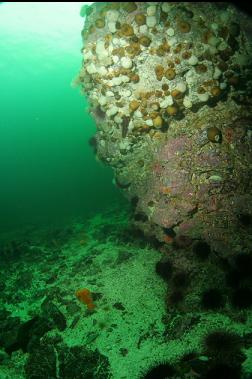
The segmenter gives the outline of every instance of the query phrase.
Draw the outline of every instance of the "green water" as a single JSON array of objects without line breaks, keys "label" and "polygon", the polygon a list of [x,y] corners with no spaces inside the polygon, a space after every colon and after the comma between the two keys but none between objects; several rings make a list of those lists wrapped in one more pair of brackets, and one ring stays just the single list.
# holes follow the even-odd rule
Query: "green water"
[{"label": "green water", "polygon": [[78,15],[82,3],[13,3],[0,4],[0,81],[1,85],[0,100],[1,115],[0,122],[0,230],[20,227],[26,225],[43,225],[80,217],[85,217],[108,207],[118,201],[122,201],[122,196],[112,183],[112,171],[97,161],[87,140],[95,133],[95,125],[88,111],[88,105],[78,88],[72,88],[71,84],[81,65],[81,31],[84,20]]}]

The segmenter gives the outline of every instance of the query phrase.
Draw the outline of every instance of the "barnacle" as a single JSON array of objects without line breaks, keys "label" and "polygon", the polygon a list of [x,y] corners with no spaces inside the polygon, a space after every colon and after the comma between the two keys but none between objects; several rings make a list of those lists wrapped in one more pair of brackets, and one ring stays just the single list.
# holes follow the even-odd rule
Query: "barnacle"
[{"label": "barnacle", "polygon": [[156,128],[161,128],[163,124],[163,122],[162,117],[160,115],[156,115],[158,116],[154,118],[153,121],[153,126]]},{"label": "barnacle", "polygon": [[104,19],[97,19],[95,22],[95,26],[100,29],[103,28],[104,28],[105,24],[105,23]]},{"label": "barnacle", "polygon": [[136,110],[137,110],[140,105],[139,101],[135,100],[132,100],[129,105],[130,110],[134,112]]},{"label": "barnacle", "polygon": [[178,110],[179,109],[175,106],[168,106],[166,110],[168,115],[171,116],[173,116],[177,114]]},{"label": "barnacle", "polygon": [[221,90],[220,87],[216,86],[215,86],[210,90],[212,91],[210,91],[213,96],[216,97],[220,95],[221,94]]},{"label": "barnacle", "polygon": [[161,80],[164,74],[164,67],[161,65],[157,65],[155,68],[155,72],[157,80]]},{"label": "barnacle", "polygon": [[189,23],[185,21],[180,20],[182,21],[178,21],[177,26],[179,31],[183,33],[188,33],[191,29],[191,27]]},{"label": "barnacle", "polygon": [[170,80],[174,79],[176,75],[176,71],[172,68],[170,68],[166,70],[165,73],[165,77],[169,80]]},{"label": "barnacle", "polygon": [[139,78],[140,79],[138,74],[130,74],[130,79],[131,81],[136,83],[139,82]]},{"label": "barnacle", "polygon": [[132,36],[134,35],[134,31],[131,25],[127,24],[123,24],[121,27],[120,31],[122,35],[126,36],[127,37]]},{"label": "barnacle", "polygon": [[146,16],[143,14],[136,14],[134,19],[135,19],[136,24],[139,26],[144,25],[146,22]]},{"label": "barnacle", "polygon": [[151,43],[151,39],[147,36],[143,36],[139,38],[139,42],[141,45],[145,47],[149,47],[149,46]]},{"label": "barnacle", "polygon": [[122,7],[125,11],[129,13],[134,12],[137,8],[137,6],[135,2],[124,2],[126,3],[122,3]]},{"label": "barnacle", "polygon": [[198,64],[195,68],[195,70],[198,74],[203,73],[205,73],[207,70],[207,66],[203,64]]}]

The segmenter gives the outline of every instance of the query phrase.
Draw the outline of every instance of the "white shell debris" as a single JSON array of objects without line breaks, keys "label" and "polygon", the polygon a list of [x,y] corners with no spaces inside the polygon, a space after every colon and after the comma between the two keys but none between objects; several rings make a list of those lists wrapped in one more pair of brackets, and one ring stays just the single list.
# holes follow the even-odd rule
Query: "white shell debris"
[{"label": "white shell debris", "polygon": [[122,57],[121,60],[121,64],[123,68],[128,69],[132,67],[132,60],[128,57]]},{"label": "white shell debris", "polygon": [[194,55],[192,55],[188,60],[189,65],[196,65],[198,62],[198,58]]},{"label": "white shell debris", "polygon": [[208,101],[209,97],[209,94],[206,92],[202,94],[199,94],[197,95],[199,100],[202,102],[204,102]]},{"label": "white shell debris", "polygon": [[99,40],[96,45],[96,53],[99,60],[101,60],[108,57],[108,52],[105,47],[105,44],[103,40]]},{"label": "white shell debris", "polygon": [[113,92],[108,90],[106,93],[106,96],[109,97],[114,96],[114,93]]},{"label": "white shell debris", "polygon": [[118,20],[119,16],[119,12],[115,10],[109,10],[111,11],[107,11],[106,16],[107,21],[110,22],[116,22]]},{"label": "white shell debris", "polygon": [[192,107],[192,102],[189,97],[186,96],[183,101],[183,104],[186,109],[188,109]]},{"label": "white shell debris", "polygon": [[121,117],[117,114],[114,118],[114,120],[117,124],[121,124],[122,122],[123,121]]},{"label": "white shell debris", "polygon": [[168,106],[172,105],[173,103],[173,99],[171,95],[170,95],[166,97],[165,98],[165,99],[160,102],[160,108],[164,109],[165,108]]},{"label": "white shell debris", "polygon": [[114,22],[108,22],[108,28],[111,33],[115,33],[117,29],[116,28],[116,23]]},{"label": "white shell debris", "polygon": [[101,75],[106,75],[107,74],[107,70],[104,66],[100,66],[97,70],[97,74],[98,73]]},{"label": "white shell debris", "polygon": [[136,110],[134,113],[135,117],[139,118],[143,118],[141,117],[143,116],[140,110]]},{"label": "white shell debris", "polygon": [[152,5],[148,7],[147,10],[147,16],[154,16],[156,13],[156,6],[154,5]]},{"label": "white shell debris", "polygon": [[153,126],[153,123],[152,119],[147,119],[145,122],[147,126]]},{"label": "white shell debris", "polygon": [[95,63],[90,63],[90,64],[86,66],[86,69],[89,74],[93,74],[97,72],[96,67],[94,64]]},{"label": "white shell debris", "polygon": [[176,86],[176,90],[177,90],[183,93],[186,91],[187,87],[185,82],[181,81],[182,82],[178,82]]},{"label": "white shell debris", "polygon": [[129,89],[126,89],[121,91],[121,96],[126,97],[130,97],[132,93]]},{"label": "white shell debris", "polygon": [[173,37],[175,33],[173,28],[168,28],[166,32],[168,36],[172,37],[172,35]]},{"label": "white shell debris", "polygon": [[112,58],[114,64],[115,62],[115,64],[119,62],[119,57],[116,55],[115,54]]},{"label": "white shell debris", "polygon": [[164,2],[162,5],[162,11],[166,13],[168,13],[170,9],[170,4],[168,2]]},{"label": "white shell debris", "polygon": [[219,78],[222,74],[221,70],[217,67],[215,67],[213,77],[213,79],[219,79]]},{"label": "white shell debris", "polygon": [[156,25],[157,21],[156,17],[154,16],[147,16],[146,21],[147,26],[150,28],[154,27]]},{"label": "white shell debris", "polygon": [[113,106],[106,111],[106,115],[109,117],[113,116],[118,112],[118,108],[115,106]]},{"label": "white shell debris", "polygon": [[171,36],[173,37],[169,38],[168,43],[171,47],[172,46],[176,44],[177,42],[177,38],[175,36]]},{"label": "white shell debris", "polygon": [[147,25],[141,25],[139,29],[140,33],[142,34],[146,34],[148,32],[148,28]]},{"label": "white shell debris", "polygon": [[100,99],[99,97],[98,101],[101,106],[104,106],[107,102],[107,98],[104,96],[100,96]]}]

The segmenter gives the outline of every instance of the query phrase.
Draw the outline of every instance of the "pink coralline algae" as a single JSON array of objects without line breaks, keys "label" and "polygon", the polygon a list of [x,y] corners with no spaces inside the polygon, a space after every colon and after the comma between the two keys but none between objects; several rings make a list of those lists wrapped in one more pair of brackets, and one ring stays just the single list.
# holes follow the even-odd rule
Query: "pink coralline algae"
[{"label": "pink coralline algae", "polygon": [[[227,149],[212,148],[208,150],[195,153],[196,139],[183,136],[168,140],[154,157],[155,161],[148,179],[148,184],[139,201],[139,208],[147,213],[149,222],[162,228],[171,228],[176,232],[177,246],[183,246],[183,236],[190,240],[208,237],[208,242],[214,246],[220,246],[220,241],[217,237],[221,238],[221,229],[228,225],[229,231],[234,230],[236,222],[238,210],[233,207],[234,188],[239,188],[238,178],[232,175],[234,168],[238,163],[227,153]],[[228,232],[222,234],[226,245],[232,244],[232,240],[227,238]],[[246,175],[243,168],[239,173],[243,179]],[[153,201],[151,211],[149,211],[148,204]],[[217,236],[216,239],[210,240],[210,236]],[[162,233],[157,237],[162,240]]]},{"label": "pink coralline algae", "polygon": [[162,160],[166,161],[175,160],[185,151],[191,148],[191,142],[189,138],[185,136],[182,137],[178,137],[170,140],[163,148],[159,154],[159,158],[162,162]]}]

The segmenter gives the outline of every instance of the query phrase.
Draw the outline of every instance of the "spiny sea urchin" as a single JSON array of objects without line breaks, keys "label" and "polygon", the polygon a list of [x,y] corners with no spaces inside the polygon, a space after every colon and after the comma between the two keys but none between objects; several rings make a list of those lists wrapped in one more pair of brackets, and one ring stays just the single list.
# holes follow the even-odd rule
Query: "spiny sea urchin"
[{"label": "spiny sea urchin", "polygon": [[143,379],[164,379],[173,377],[174,373],[175,375],[175,371],[174,369],[170,364],[166,363],[160,363],[155,366],[150,368],[147,373],[143,376]]},{"label": "spiny sea urchin", "polygon": [[207,259],[211,252],[211,251],[210,247],[208,243],[204,241],[198,241],[193,247],[193,251],[197,257],[198,258],[201,260],[203,260]]},{"label": "spiny sea urchin", "polygon": [[203,309],[210,310],[216,310],[224,306],[224,299],[222,294],[220,290],[216,288],[212,288],[205,290],[202,294],[201,300],[201,304],[203,308]]},{"label": "spiny sea urchin", "polygon": [[203,343],[204,347],[206,351],[206,354],[215,360],[221,361],[225,361],[230,360],[230,357],[235,356],[240,353],[240,350],[243,344],[242,339],[238,334],[228,331],[224,329],[220,329],[211,332],[204,338]]},{"label": "spiny sea urchin", "polygon": [[166,258],[162,258],[159,262],[156,263],[156,268],[155,266],[156,272],[159,276],[160,276],[166,281],[168,281],[171,277],[171,273],[172,275],[173,268],[172,264],[170,260]]},{"label": "spiny sea urchin", "polygon": [[231,366],[224,364],[219,364],[210,368],[206,373],[203,378],[206,379],[240,379],[241,377],[240,368],[235,368]]}]

